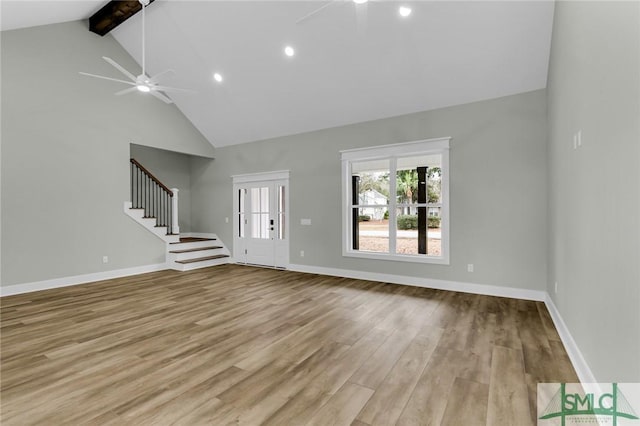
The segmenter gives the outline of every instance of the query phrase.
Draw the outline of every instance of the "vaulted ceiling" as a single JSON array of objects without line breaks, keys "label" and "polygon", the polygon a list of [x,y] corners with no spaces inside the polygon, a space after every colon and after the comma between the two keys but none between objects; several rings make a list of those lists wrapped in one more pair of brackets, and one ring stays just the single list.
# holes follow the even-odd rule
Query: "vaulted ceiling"
[{"label": "vaulted ceiling", "polygon": [[[147,8],[147,66],[149,75],[171,68],[177,73],[164,84],[194,89],[196,93],[170,93],[171,99],[214,146],[229,145],[477,101],[544,88],[546,83],[554,5],[552,1],[472,1],[468,2],[422,1],[418,2],[376,1],[360,4],[345,0],[329,2],[303,1],[177,1],[157,0]],[[88,18],[107,1],[3,1],[2,6],[2,30]],[[141,14],[137,14],[110,33],[141,64]],[[413,12],[405,19],[398,14],[399,5],[409,6]],[[293,57],[286,56],[283,50],[288,44],[296,50]],[[115,90],[121,88],[117,83],[96,80],[94,84],[112,84]],[[220,84],[212,78],[217,71],[224,80]],[[299,20],[322,6],[326,7],[304,20]],[[101,61],[102,52],[96,52],[96,63]],[[113,77],[121,77],[115,69]],[[129,96],[145,96],[139,92]],[[87,37],[96,37],[87,30]]]}]

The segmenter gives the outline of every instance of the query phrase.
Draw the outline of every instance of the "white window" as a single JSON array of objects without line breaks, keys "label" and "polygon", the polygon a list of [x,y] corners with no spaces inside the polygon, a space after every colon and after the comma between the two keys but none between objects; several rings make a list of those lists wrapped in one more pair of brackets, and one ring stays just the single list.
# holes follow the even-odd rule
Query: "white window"
[{"label": "white window", "polygon": [[449,264],[449,142],[450,138],[440,138],[421,141],[342,151],[343,219],[343,256],[429,263]]}]

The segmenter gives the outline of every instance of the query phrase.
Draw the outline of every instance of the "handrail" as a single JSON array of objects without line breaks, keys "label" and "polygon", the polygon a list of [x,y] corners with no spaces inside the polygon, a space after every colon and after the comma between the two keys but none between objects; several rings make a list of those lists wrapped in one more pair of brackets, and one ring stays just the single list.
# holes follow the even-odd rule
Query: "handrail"
[{"label": "handrail", "polygon": [[130,158],[131,180],[131,207],[135,209],[144,209],[144,218],[155,218],[156,222],[156,227],[166,227],[168,235],[172,235],[179,234],[178,209],[178,188],[170,189],[158,179],[135,159]]},{"label": "handrail", "polygon": [[170,195],[168,196],[173,196],[173,191],[166,186],[161,182],[150,172],[136,160],[134,158],[130,158],[130,162],[136,166],[154,182],[160,186],[162,188]]}]

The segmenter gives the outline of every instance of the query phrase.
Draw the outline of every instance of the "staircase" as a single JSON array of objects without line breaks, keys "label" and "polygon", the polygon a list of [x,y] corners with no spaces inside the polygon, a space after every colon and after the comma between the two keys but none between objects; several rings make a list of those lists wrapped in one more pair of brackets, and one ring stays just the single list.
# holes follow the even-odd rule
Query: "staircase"
[{"label": "staircase", "polygon": [[229,252],[216,236],[213,234],[206,237],[181,237],[178,242],[169,243],[167,258],[168,266],[172,269],[184,271],[205,267],[213,266],[229,262]]},{"label": "staircase", "polygon": [[131,201],[124,202],[124,213],[166,243],[166,259],[167,267],[179,271],[184,271],[213,266],[230,262],[230,252],[215,234],[190,233],[180,235],[178,221],[178,188],[169,189],[139,163],[135,159],[131,159]]}]

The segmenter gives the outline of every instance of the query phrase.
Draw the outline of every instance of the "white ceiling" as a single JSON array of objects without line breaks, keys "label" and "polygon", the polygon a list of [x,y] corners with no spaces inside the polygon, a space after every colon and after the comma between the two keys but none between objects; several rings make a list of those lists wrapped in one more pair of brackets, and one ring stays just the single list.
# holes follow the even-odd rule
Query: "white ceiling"
[{"label": "white ceiling", "polygon": [[[327,3],[312,1],[157,1],[147,8],[147,68],[150,75],[171,67],[178,74],[163,84],[196,89],[196,94],[171,93],[171,97],[180,109],[214,146],[223,146],[477,101],[544,88],[546,83],[554,5],[552,1],[482,1],[460,2],[434,1],[408,2],[414,12],[404,20],[398,14],[399,1],[372,1],[362,6],[347,0],[338,0],[300,24],[295,21]],[[52,9],[51,2],[2,1],[3,29],[86,18],[99,8],[94,1],[56,2]],[[117,41],[141,64],[141,14],[137,14],[112,32]],[[287,43],[294,46],[297,54],[292,58],[285,57],[282,50]],[[217,71],[225,77],[222,84],[215,83],[211,75]],[[116,83],[95,81],[96,84],[114,84],[114,92],[121,87]],[[25,4],[39,4],[24,14]],[[24,5],[7,7],[4,3],[16,3]],[[59,10],[55,16],[49,9]],[[96,51],[96,61],[102,54]]]},{"label": "white ceiling", "polygon": [[87,19],[107,3],[105,0],[47,0],[42,1],[20,0],[0,0],[0,30],[9,30],[56,23],[68,22],[76,20]]}]

